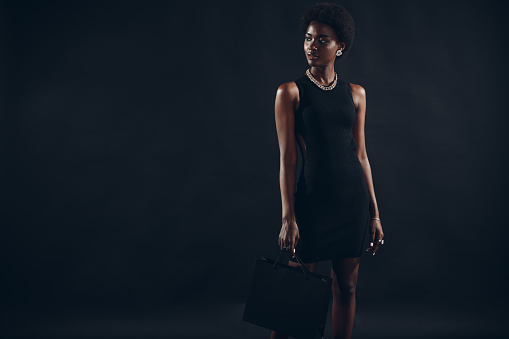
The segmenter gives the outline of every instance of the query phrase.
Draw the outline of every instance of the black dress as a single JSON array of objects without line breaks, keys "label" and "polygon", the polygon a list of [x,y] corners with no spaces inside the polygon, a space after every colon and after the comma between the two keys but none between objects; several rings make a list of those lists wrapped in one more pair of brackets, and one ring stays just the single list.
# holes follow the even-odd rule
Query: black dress
[{"label": "black dress", "polygon": [[370,220],[369,197],[362,167],[356,153],[356,144],[353,137],[353,129],[356,113],[350,85],[338,78],[336,87],[331,90],[322,90],[305,75],[295,81],[299,89],[300,101],[298,109],[295,114],[295,127],[296,137],[302,156],[302,168],[298,180],[294,199],[296,220],[299,228],[300,238],[295,249],[298,256],[306,263],[335,259],[359,257],[367,246]]}]

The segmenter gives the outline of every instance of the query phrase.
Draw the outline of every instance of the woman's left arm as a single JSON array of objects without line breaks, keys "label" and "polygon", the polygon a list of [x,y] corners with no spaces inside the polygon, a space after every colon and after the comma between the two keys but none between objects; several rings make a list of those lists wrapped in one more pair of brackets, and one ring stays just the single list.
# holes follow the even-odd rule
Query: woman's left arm
[{"label": "woman's left arm", "polygon": [[362,86],[354,84],[350,84],[354,103],[356,110],[356,118],[353,127],[353,135],[357,148],[356,152],[363,169],[365,179],[369,195],[371,215],[372,217],[370,224],[370,244],[366,250],[366,251],[373,250],[373,254],[374,256],[379,247],[384,236],[379,215],[374,188],[371,169],[367,154],[365,143],[365,132],[364,132],[366,108],[366,92]]}]

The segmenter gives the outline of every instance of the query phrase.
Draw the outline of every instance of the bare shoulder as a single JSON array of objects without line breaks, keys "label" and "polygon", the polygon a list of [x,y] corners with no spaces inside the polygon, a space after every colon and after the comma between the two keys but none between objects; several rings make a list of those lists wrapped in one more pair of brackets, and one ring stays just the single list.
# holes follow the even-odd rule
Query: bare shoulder
[{"label": "bare shoulder", "polygon": [[366,91],[365,90],[362,86],[357,84],[349,83],[350,87],[352,90],[352,94],[358,96],[364,96],[366,95]]},{"label": "bare shoulder", "polygon": [[299,91],[296,83],[292,81],[293,82],[288,82],[281,84],[278,88],[276,96],[276,105],[281,104],[286,107],[290,107],[294,108],[298,107],[299,101]]},{"label": "bare shoulder", "polygon": [[349,84],[352,91],[352,95],[356,109],[360,106],[358,105],[364,105],[366,101],[366,91],[361,85],[350,83]]},{"label": "bare shoulder", "polygon": [[292,97],[299,94],[298,92],[298,88],[295,82],[291,81],[292,82],[288,82],[281,84],[278,88],[277,93],[277,97],[278,96],[288,97],[288,96]]}]

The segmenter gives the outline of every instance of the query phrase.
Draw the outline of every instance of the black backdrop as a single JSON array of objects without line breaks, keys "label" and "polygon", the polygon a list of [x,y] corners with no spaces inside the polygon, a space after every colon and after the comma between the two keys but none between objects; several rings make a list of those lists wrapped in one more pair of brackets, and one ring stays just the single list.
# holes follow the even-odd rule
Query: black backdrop
[{"label": "black backdrop", "polygon": [[[1,6],[2,152],[1,300],[3,337],[68,337],[265,338],[269,332],[240,321],[255,258],[276,255],[281,213],[278,179],[279,154],[272,106],[278,84],[296,79],[307,68],[299,26],[300,15],[313,1],[200,2],[140,1],[3,1]],[[366,253],[361,261],[357,294],[357,315],[354,333],[359,338],[499,337],[505,333],[508,273],[505,265],[508,224],[505,210],[507,189],[506,28],[503,1],[355,1],[342,1],[356,21],[356,39],[350,54],[336,68],[341,79],[362,85],[367,91],[366,139],[387,244],[373,257]],[[329,262],[318,267],[322,274],[329,274]]]}]

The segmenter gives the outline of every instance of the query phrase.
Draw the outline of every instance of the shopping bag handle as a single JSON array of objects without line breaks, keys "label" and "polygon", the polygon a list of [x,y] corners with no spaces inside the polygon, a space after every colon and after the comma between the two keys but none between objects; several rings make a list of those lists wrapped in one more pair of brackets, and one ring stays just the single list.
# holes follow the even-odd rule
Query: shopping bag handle
[{"label": "shopping bag handle", "polygon": [[[299,266],[307,279],[309,280],[309,276],[308,275],[305,271],[303,267],[305,267],[310,271],[311,271],[302,261],[297,255],[297,254],[294,253],[294,256],[297,260],[299,264]],[[273,265],[273,269],[275,268],[277,264],[281,261],[286,251],[284,250],[282,250],[279,255],[277,259],[275,261]]]}]

